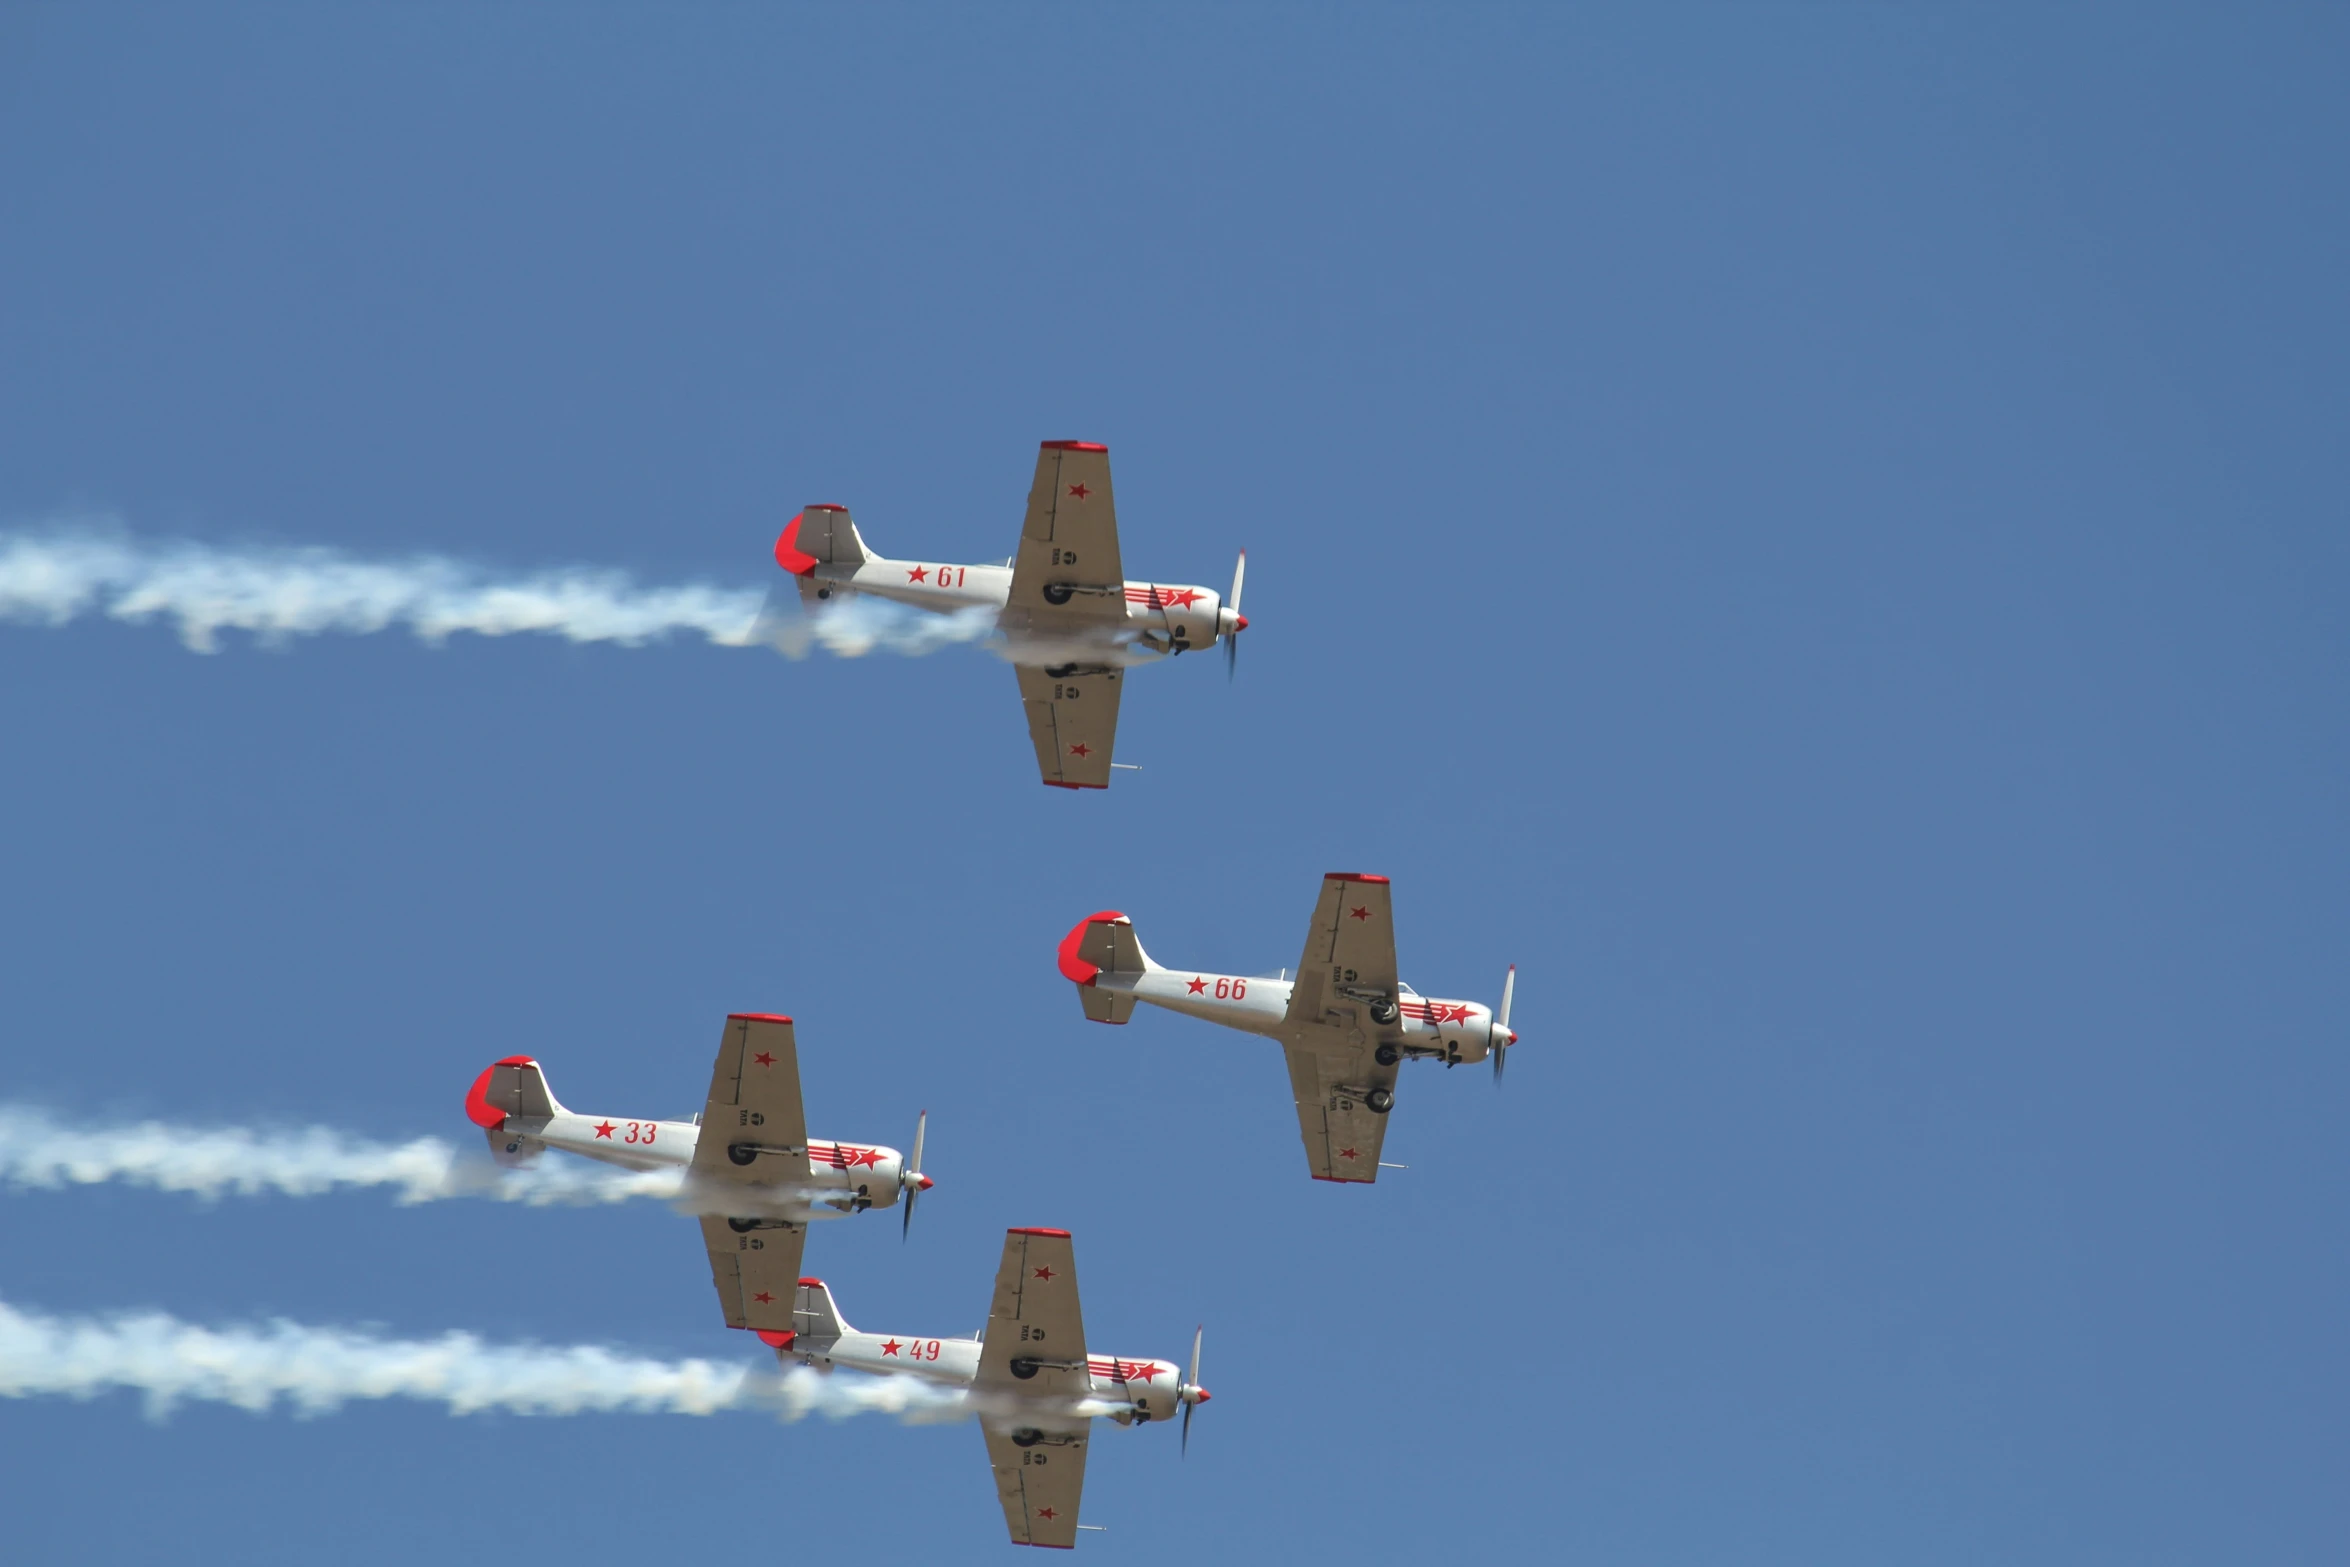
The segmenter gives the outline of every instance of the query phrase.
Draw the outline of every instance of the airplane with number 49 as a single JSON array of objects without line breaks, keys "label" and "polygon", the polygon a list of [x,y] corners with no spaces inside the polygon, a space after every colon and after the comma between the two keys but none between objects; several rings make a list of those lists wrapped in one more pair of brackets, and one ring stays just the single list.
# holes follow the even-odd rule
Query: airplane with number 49
[{"label": "airplane with number 49", "polygon": [[775,1348],[780,1363],[905,1375],[966,1388],[982,1429],[1011,1540],[1016,1544],[1066,1548],[1074,1546],[1091,1421],[1099,1415],[1126,1426],[1170,1418],[1180,1408],[1185,1447],[1192,1409],[1212,1396],[1198,1384],[1200,1334],[1196,1329],[1188,1376],[1170,1361],[1092,1355],[1086,1347],[1070,1233],[1049,1227],[1008,1229],[986,1326],[978,1338],[901,1337],[856,1331],[844,1322],[822,1279],[799,1279],[790,1329],[759,1336]]},{"label": "airplane with number 49", "polygon": [[1374,1182],[1401,1061],[1420,1058],[1455,1065],[1491,1058],[1497,1084],[1516,1034],[1509,1026],[1516,966],[1509,967],[1498,1011],[1473,1002],[1425,999],[1399,980],[1388,877],[1334,872],[1325,876],[1296,976],[1236,976],[1165,969],[1145,953],[1127,916],[1114,910],[1094,914],[1071,930],[1058,947],[1059,972],[1077,985],[1085,1014],[1092,1021],[1123,1024],[1140,1001],[1279,1040],[1284,1048],[1310,1171],[1317,1180]]},{"label": "airplane with number 49", "polygon": [[776,543],[775,560],[797,578],[802,601],[810,606],[867,594],[941,614],[992,608],[1008,643],[1043,782],[1066,789],[1108,787],[1122,679],[1130,666],[1225,642],[1228,667],[1236,666],[1237,636],[1249,623],[1239,610],[1246,555],[1242,551],[1228,602],[1208,588],[1126,580],[1123,575],[1106,445],[1049,440],[1042,444],[1016,557],[1002,565],[961,565],[887,559],[869,551],[843,506],[812,503],[790,520]]},{"label": "airplane with number 49", "polygon": [[684,1169],[683,1204],[701,1218],[714,1283],[729,1327],[789,1332],[808,1223],[905,1202],[902,1233],[909,1229],[915,1199],[935,1183],[920,1170],[927,1114],[920,1115],[910,1161],[889,1147],[813,1140],[806,1133],[792,1019],[772,1014],[732,1014],[725,1024],[704,1111],[689,1122],[579,1116],[556,1101],[537,1061],[524,1055],[505,1058],[479,1074],[466,1096],[466,1115],[485,1130],[494,1160],[509,1167],[531,1164],[549,1147],[635,1170]]}]

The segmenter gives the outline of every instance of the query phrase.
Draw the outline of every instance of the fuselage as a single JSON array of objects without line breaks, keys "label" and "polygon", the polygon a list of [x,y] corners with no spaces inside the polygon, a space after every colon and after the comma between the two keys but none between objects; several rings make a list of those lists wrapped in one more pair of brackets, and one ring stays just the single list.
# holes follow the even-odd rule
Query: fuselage
[{"label": "fuselage", "polygon": [[[1000,613],[1008,603],[1014,571],[1008,566],[962,565],[888,559],[869,555],[856,565],[818,563],[810,573],[819,600],[843,588],[942,614],[984,608]],[[1204,587],[1125,581],[1126,636],[1152,652],[1166,654],[1207,648],[1219,640],[1226,628],[1220,595]]]},{"label": "fuselage", "polygon": [[[1285,1041],[1308,1025],[1291,1025],[1287,1018],[1294,982],[1286,979],[1238,976],[1155,967],[1143,974],[1100,972],[1092,982],[1104,990],[1129,993],[1137,1000],[1227,1026]],[[1402,1053],[1442,1059],[1449,1064],[1482,1061],[1489,1053],[1493,1028],[1493,1010],[1475,1002],[1422,998],[1405,986],[1397,1000],[1395,1032],[1400,1034]]]},{"label": "fuselage", "polygon": [[[852,1330],[826,1340],[797,1335],[778,1352],[820,1369],[843,1367],[872,1374],[907,1375],[946,1385],[968,1387],[976,1378],[983,1344],[979,1339],[884,1335]],[[1087,1394],[1073,1401],[1062,1395],[1051,1399],[1063,1413],[1107,1417],[1123,1423],[1169,1418],[1180,1410],[1181,1373],[1174,1363],[1162,1360],[1096,1356],[1087,1354]]]},{"label": "fuselage", "polygon": [[[889,1147],[809,1139],[805,1177],[778,1183],[778,1201],[767,1204],[782,1217],[826,1218],[897,1203],[901,1190],[902,1156]],[[637,1171],[689,1167],[703,1128],[693,1122],[589,1117],[568,1112],[546,1119],[508,1117],[503,1129],[570,1153]]]}]

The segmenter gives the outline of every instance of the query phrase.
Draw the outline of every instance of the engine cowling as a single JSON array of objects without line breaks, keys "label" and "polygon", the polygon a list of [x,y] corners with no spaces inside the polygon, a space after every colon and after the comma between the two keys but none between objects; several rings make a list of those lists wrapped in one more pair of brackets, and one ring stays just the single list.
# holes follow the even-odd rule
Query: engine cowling
[{"label": "engine cowling", "polygon": [[1139,1420],[1159,1420],[1173,1418],[1180,1410],[1181,1369],[1167,1360],[1135,1360],[1091,1355],[1088,1362],[1095,1396],[1103,1400],[1123,1402],[1127,1408],[1110,1416],[1124,1424]]}]

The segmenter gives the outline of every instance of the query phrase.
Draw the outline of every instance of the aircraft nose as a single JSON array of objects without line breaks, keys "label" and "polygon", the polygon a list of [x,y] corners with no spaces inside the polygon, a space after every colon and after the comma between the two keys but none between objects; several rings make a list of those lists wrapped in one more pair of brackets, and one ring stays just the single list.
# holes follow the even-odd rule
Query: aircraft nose
[{"label": "aircraft nose", "polygon": [[914,1180],[919,1189],[926,1191],[932,1189],[935,1183],[932,1178],[918,1173]]}]

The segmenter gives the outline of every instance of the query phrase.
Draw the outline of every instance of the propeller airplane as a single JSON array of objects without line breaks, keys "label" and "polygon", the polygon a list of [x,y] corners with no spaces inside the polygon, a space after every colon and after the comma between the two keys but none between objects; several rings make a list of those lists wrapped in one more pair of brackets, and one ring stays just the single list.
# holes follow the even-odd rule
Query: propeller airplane
[{"label": "propeller airplane", "polygon": [[1449,1066],[1491,1059],[1497,1084],[1516,1034],[1509,1025],[1516,966],[1509,967],[1498,1010],[1473,1002],[1423,998],[1398,979],[1389,882],[1385,876],[1333,873],[1325,876],[1295,977],[1234,976],[1164,968],[1145,953],[1127,916],[1114,910],[1094,914],[1072,929],[1057,948],[1060,973],[1077,985],[1084,1013],[1092,1021],[1123,1024],[1140,1001],[1279,1040],[1284,1047],[1309,1168],[1316,1180],[1373,1183],[1401,1062],[1412,1059],[1440,1061]]},{"label": "propeller airplane", "polygon": [[536,1059],[508,1056],[482,1072],[466,1095],[466,1114],[485,1131],[493,1158],[507,1167],[531,1165],[550,1147],[633,1170],[684,1170],[683,1204],[700,1217],[714,1282],[729,1327],[789,1332],[808,1223],[905,1202],[902,1232],[908,1228],[916,1198],[935,1183],[920,1170],[927,1112],[920,1115],[910,1161],[891,1148],[811,1139],[806,1133],[792,1019],[780,1015],[730,1014],[722,1035],[705,1110],[690,1122],[579,1116],[556,1100]]},{"label": "propeller airplane", "polygon": [[903,1337],[860,1332],[843,1321],[828,1287],[819,1278],[798,1279],[790,1329],[760,1332],[782,1364],[910,1376],[966,1389],[981,1426],[1011,1539],[1016,1545],[1074,1547],[1091,1422],[1099,1416],[1130,1426],[1170,1418],[1180,1409],[1185,1450],[1192,1410],[1212,1396],[1198,1382],[1201,1335],[1196,1329],[1188,1374],[1171,1361],[1094,1355],[1087,1349],[1069,1231],[1046,1228],[1008,1229],[986,1326],[977,1338]]},{"label": "propeller airplane", "polygon": [[868,550],[845,507],[811,504],[788,522],[774,548],[778,564],[797,579],[802,601],[811,606],[866,594],[940,614],[991,609],[1008,644],[1043,783],[1069,789],[1108,787],[1123,675],[1131,666],[1225,642],[1229,675],[1236,669],[1237,637],[1249,625],[1239,608],[1246,560],[1242,551],[1228,601],[1209,588],[1127,580],[1123,576],[1106,445],[1083,442],[1043,441],[1016,557],[1002,565],[961,565],[887,559]]}]

